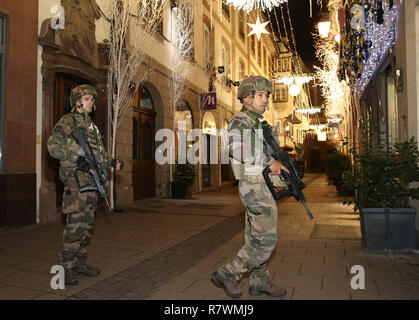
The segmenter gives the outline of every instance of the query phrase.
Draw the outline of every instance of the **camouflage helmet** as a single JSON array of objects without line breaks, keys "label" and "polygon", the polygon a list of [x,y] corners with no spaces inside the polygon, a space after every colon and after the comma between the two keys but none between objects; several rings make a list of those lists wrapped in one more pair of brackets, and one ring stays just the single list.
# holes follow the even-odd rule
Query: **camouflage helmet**
[{"label": "camouflage helmet", "polygon": [[74,107],[79,99],[85,95],[93,95],[94,99],[98,98],[97,97],[97,93],[95,89],[95,88],[90,85],[86,84],[82,84],[73,88],[70,95],[70,101],[71,107]]},{"label": "camouflage helmet", "polygon": [[238,89],[237,98],[240,100],[247,97],[248,95],[254,91],[260,90],[267,91],[270,93],[274,92],[273,91],[272,84],[269,80],[262,76],[254,76],[246,78],[241,82],[241,83]]}]

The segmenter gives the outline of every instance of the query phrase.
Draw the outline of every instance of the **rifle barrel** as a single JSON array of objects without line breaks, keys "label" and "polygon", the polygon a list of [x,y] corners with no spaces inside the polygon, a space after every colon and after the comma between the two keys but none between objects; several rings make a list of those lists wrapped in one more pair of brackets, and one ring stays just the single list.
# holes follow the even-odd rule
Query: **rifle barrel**
[{"label": "rifle barrel", "polygon": [[304,206],[311,220],[312,218],[313,220],[313,217],[306,203],[306,201],[301,201],[301,202]]}]

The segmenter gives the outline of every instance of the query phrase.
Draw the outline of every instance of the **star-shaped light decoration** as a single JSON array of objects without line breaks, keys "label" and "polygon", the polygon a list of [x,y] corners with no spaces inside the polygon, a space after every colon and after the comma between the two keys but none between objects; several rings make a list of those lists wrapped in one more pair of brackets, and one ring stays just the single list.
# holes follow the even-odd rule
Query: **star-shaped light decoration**
[{"label": "star-shaped light decoration", "polygon": [[237,9],[241,9],[247,12],[248,13],[254,9],[260,8],[263,11],[269,10],[269,11],[274,7],[276,7],[283,3],[287,2],[289,0],[225,0],[226,4],[230,5]]},{"label": "star-shaped light decoration", "polygon": [[261,23],[259,19],[259,17],[258,16],[255,24],[247,23],[252,29],[252,31],[247,35],[249,36],[253,34],[256,34],[258,40],[260,40],[261,33],[268,34],[270,33],[265,29],[265,26],[270,22],[265,22]]}]

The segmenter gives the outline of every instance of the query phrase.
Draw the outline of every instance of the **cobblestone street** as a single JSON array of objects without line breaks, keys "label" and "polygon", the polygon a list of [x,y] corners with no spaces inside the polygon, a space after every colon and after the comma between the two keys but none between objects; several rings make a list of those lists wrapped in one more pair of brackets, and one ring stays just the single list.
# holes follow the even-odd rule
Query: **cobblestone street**
[{"label": "cobblestone street", "polygon": [[[0,231],[0,299],[149,299],[153,300],[198,299],[228,299],[223,290],[215,286],[210,280],[211,273],[228,259],[235,255],[243,243],[243,208],[236,187],[195,194],[191,200],[153,199],[138,201],[121,213],[112,213],[109,224],[101,214],[97,219],[94,233],[89,248],[89,264],[100,269],[102,274],[94,278],[79,277],[79,284],[59,291],[50,288],[50,268],[57,263],[63,227],[60,223],[31,226],[16,230]],[[274,253],[269,261],[269,268],[274,282],[286,288],[288,292],[282,299],[298,300],[313,299],[331,300],[386,299],[419,299],[419,255],[392,255],[367,253],[363,251],[360,238],[359,215],[354,213],[351,207],[341,205],[343,198],[338,197],[334,187],[327,185],[325,175],[312,173],[303,178],[307,186],[304,190],[310,210],[316,219],[309,219],[303,206],[292,199],[284,199],[278,202],[279,220],[279,240]],[[360,264],[365,270],[365,289],[351,289],[351,267]],[[247,295],[248,276],[240,282],[243,292],[243,299],[275,299],[264,295],[257,297]]]}]

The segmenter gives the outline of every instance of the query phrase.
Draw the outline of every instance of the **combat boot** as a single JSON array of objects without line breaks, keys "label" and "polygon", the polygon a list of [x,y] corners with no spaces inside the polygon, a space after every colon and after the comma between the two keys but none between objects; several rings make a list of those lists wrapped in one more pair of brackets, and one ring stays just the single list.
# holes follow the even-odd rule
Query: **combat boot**
[{"label": "combat boot", "polygon": [[76,285],[80,282],[75,278],[75,274],[74,269],[65,268],[65,285]]},{"label": "combat boot", "polygon": [[235,279],[231,279],[231,280],[224,278],[223,278],[217,271],[212,274],[211,279],[217,286],[222,287],[227,295],[233,298],[240,298],[242,295],[241,289],[239,288],[238,283]]},{"label": "combat boot", "polygon": [[279,297],[283,296],[288,292],[284,289],[280,288],[274,284],[270,281],[266,282],[268,283],[261,284],[254,286],[249,286],[249,294],[251,295],[255,295],[259,296],[263,293],[265,293],[273,297]]},{"label": "combat boot", "polygon": [[77,264],[74,269],[77,273],[87,276],[92,277],[96,276],[100,274],[100,270],[93,268],[90,266],[86,264]]}]

